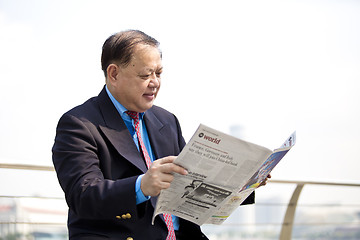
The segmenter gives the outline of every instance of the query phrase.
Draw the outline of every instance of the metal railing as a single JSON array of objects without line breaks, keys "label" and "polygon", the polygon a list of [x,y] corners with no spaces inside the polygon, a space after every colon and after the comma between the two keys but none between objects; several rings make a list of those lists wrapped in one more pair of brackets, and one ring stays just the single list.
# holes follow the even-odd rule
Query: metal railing
[{"label": "metal railing", "polygon": [[289,181],[271,180],[270,182],[274,183],[289,184],[296,184],[296,187],[294,191],[288,204],[284,219],[282,224],[282,228],[280,234],[279,240],[289,240],[291,239],[294,222],[296,209],[297,207],[299,198],[302,191],[305,185],[313,185],[336,186],[343,186],[356,187],[360,187],[360,184],[350,183],[343,183],[325,182],[303,181]]}]

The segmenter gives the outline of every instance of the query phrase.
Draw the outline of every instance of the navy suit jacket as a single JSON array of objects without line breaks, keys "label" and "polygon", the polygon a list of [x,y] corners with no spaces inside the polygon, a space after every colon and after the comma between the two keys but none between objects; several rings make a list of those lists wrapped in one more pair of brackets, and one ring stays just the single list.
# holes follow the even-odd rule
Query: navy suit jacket
[{"label": "navy suit jacket", "polygon": [[[68,222],[69,235],[70,239],[140,239],[155,240],[166,239],[167,233],[167,228],[162,216],[156,216],[154,225],[150,224],[156,202],[156,196],[141,204],[136,204],[135,184],[137,177],[147,171],[147,167],[130,134],[124,122],[109,98],[104,88],[98,96],[90,99],[81,105],[74,108],[61,117],[57,127],[55,141],[53,148],[53,161],[61,187],[65,193],[65,197],[69,207]],[[178,120],[174,115],[159,107],[155,106],[147,110],[144,119],[152,148],[154,152],[156,159],[171,155],[177,156],[185,145]],[[180,228],[177,234],[178,239],[207,239],[197,225],[180,218]]]}]

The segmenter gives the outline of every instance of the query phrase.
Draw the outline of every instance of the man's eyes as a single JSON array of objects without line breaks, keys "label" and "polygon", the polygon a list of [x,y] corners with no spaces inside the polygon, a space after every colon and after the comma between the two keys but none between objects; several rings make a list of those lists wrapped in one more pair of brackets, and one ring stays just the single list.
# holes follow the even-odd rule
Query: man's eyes
[{"label": "man's eyes", "polygon": [[150,74],[146,74],[148,75],[139,75],[140,78],[147,79],[150,77]]},{"label": "man's eyes", "polygon": [[[146,79],[150,78],[152,74],[141,74],[143,75],[139,75],[139,77],[146,80]],[[158,79],[159,77],[160,79],[162,72],[156,72],[155,74]]]}]

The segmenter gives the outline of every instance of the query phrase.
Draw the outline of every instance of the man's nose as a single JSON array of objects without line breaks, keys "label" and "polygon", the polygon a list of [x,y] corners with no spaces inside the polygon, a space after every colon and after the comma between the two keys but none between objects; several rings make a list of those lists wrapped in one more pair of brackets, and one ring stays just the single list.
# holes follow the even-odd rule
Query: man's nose
[{"label": "man's nose", "polygon": [[151,76],[150,82],[149,86],[151,87],[155,87],[156,88],[160,86],[160,78],[155,74],[157,73],[152,73]]}]

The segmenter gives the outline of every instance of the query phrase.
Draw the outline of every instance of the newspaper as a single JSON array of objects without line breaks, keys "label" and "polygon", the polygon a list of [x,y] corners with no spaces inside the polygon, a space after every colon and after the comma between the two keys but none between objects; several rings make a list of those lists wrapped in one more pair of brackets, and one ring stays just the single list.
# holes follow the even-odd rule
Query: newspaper
[{"label": "newspaper", "polygon": [[295,132],[282,144],[280,148],[273,151],[266,148],[234,137],[200,124],[196,132],[181,152],[174,163],[183,167],[189,171],[187,175],[174,174],[174,179],[169,188],[161,191],[159,195],[153,217],[153,222],[156,215],[163,213],[168,213],[186,219],[199,225],[206,224],[214,224],[219,225],[223,223],[230,215],[266,178],[272,170],[290,149],[294,146],[296,139],[296,134]]}]

